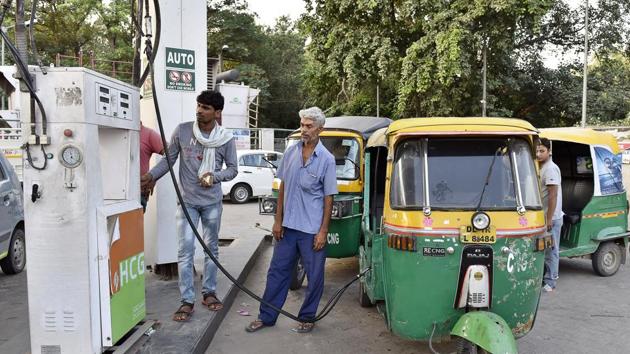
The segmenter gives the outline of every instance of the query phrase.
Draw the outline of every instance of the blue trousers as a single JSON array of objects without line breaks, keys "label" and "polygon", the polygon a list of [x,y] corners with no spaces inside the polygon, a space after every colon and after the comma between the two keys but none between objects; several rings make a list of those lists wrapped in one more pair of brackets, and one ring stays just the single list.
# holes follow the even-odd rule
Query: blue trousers
[{"label": "blue trousers", "polygon": [[[299,257],[301,257],[306,273],[308,284],[304,302],[298,314],[300,320],[314,319],[323,292],[326,254],[325,249],[315,252],[313,248],[314,235],[288,228],[284,228],[283,238],[275,244],[273,255],[267,275],[267,281],[263,299],[281,309],[288,294],[291,276]],[[271,326],[276,323],[279,313],[261,302],[259,318],[266,326]]]}]

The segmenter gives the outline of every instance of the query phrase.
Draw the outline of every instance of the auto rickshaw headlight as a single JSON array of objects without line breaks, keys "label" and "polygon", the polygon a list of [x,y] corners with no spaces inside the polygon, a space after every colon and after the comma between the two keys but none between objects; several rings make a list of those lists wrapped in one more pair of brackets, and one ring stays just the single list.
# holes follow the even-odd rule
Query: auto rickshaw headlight
[{"label": "auto rickshaw headlight", "polygon": [[259,210],[260,214],[275,214],[276,209],[277,207],[277,203],[275,199],[269,198],[262,198],[260,201],[259,206]]},{"label": "auto rickshaw headlight", "polygon": [[473,227],[478,230],[483,230],[489,227],[490,223],[490,219],[488,215],[486,213],[482,212],[476,212],[472,217],[471,222]]},{"label": "auto rickshaw headlight", "polygon": [[331,215],[333,218],[337,218],[341,217],[342,205],[338,204],[339,203],[334,203],[332,207],[332,211]]},{"label": "auto rickshaw headlight", "polygon": [[346,200],[338,200],[333,202],[331,214],[331,218],[336,219],[343,218],[351,215],[353,208],[353,203],[357,203],[358,201],[354,199],[348,199]]}]

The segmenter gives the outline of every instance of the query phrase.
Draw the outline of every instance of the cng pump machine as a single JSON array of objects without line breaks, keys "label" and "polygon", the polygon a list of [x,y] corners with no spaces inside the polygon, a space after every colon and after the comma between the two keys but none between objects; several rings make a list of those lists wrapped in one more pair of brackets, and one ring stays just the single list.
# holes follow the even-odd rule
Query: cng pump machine
[{"label": "cng pump machine", "polygon": [[[30,68],[38,93],[47,116],[47,134],[41,141],[31,141],[32,159],[24,164],[25,216],[27,237],[28,293],[31,353],[100,353],[114,345],[145,317],[143,215],[140,203],[139,160],[139,93],[138,88],[83,68],[47,68],[45,75],[40,68]],[[45,144],[46,155],[41,154],[38,144]]]}]

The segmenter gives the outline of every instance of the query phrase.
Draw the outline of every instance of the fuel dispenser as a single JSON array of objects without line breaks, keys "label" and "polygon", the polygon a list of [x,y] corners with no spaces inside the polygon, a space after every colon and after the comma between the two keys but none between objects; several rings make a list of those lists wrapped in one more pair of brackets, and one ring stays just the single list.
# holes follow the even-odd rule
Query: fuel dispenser
[{"label": "fuel dispenser", "polygon": [[[46,157],[37,145],[31,145],[32,162],[24,164],[25,216],[27,238],[28,292],[31,353],[100,353],[117,342],[145,317],[143,215],[140,203],[139,160],[139,91],[135,87],[84,68],[47,68],[45,74],[38,68],[29,68],[47,116],[47,136],[34,144],[45,143]],[[47,162],[46,168],[40,170],[45,158]]]}]

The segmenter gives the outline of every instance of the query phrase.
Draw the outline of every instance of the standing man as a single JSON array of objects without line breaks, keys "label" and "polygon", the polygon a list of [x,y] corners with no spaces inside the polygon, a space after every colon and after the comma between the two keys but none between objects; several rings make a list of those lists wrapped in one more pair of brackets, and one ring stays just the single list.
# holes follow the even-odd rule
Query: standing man
[{"label": "standing man", "polygon": [[[157,132],[152,129],[145,127],[141,121],[140,140],[140,176],[145,175],[149,170],[149,164],[152,154],[164,155],[164,150],[161,137]],[[141,204],[145,213],[150,193],[151,195],[153,191],[154,183],[146,184],[141,193]]]},{"label": "standing man", "polygon": [[551,292],[556,288],[559,270],[559,256],[560,234],[563,221],[561,179],[561,175],[559,167],[551,160],[551,144],[549,140],[545,138],[541,138],[537,146],[536,153],[540,168],[543,201],[543,205],[546,217],[547,231],[552,232],[553,246],[551,249],[546,249],[545,258],[545,269],[543,290],[546,292]]},{"label": "standing man", "polygon": [[[179,287],[181,295],[181,305],[172,317],[176,321],[188,321],[192,314],[195,301],[193,274],[193,264],[195,241],[193,231],[184,214],[182,208],[186,208],[195,227],[201,218],[204,243],[209,247],[213,255],[218,258],[218,239],[222,210],[222,192],[220,183],[234,178],[238,174],[236,147],[231,133],[216,123],[224,104],[224,98],[219,92],[207,90],[197,96],[196,122],[180,123],[174,131],[168,147],[169,158],[174,163],[180,154],[182,158],[179,165],[179,178],[184,204],[178,207],[176,217],[178,240],[178,259]],[[207,254],[205,258],[202,292],[203,299],[202,304],[212,311],[222,310],[223,305],[216,295],[216,279],[217,267]],[[152,170],[140,178],[143,186],[153,183],[168,171],[168,162],[163,158]],[[227,169],[221,170],[224,163]]]},{"label": "standing man", "polygon": [[[337,191],[335,164],[334,157],[319,140],[319,135],[323,129],[325,117],[320,108],[314,107],[299,111],[301,135],[301,142],[288,148],[278,169],[278,176],[282,181],[279,188],[278,203],[272,233],[276,241],[273,255],[267,276],[267,281],[263,299],[281,309],[288,294],[290,278],[297,261],[301,257],[308,279],[308,285],[304,301],[298,316],[300,321],[294,331],[301,333],[310,332],[314,326],[313,322],[323,291],[326,254],[324,249],[332,210],[333,196]],[[259,318],[246,327],[246,332],[254,332],[264,327],[275,325],[279,313],[261,302]]]}]

